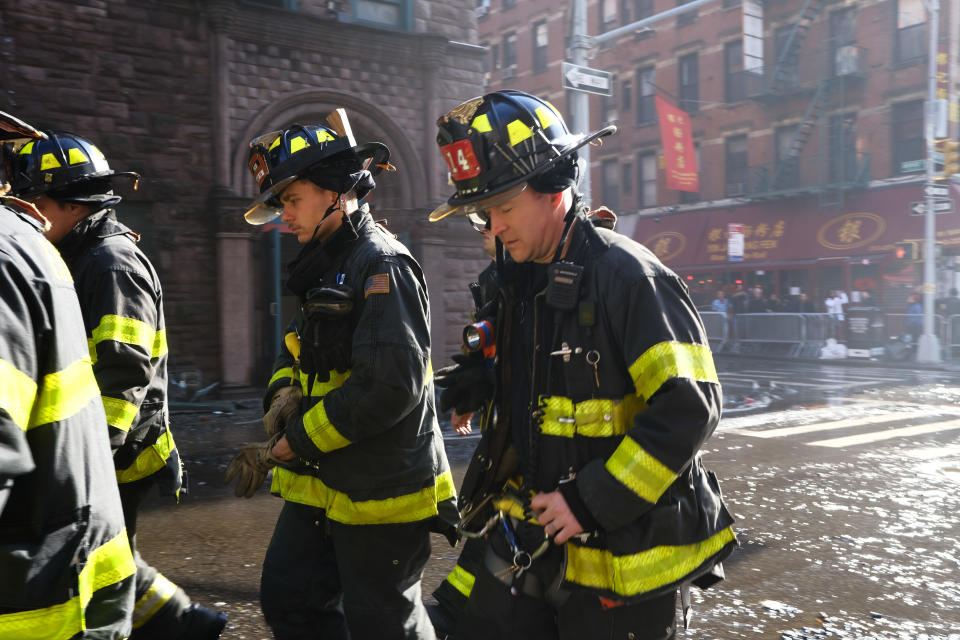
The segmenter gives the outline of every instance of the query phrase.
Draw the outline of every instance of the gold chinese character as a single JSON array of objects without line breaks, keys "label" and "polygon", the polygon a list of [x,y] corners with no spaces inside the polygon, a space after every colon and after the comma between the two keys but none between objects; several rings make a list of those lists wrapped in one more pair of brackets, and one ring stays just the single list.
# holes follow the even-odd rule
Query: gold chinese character
[{"label": "gold chinese character", "polygon": [[684,146],[682,142],[676,142],[674,145],[674,149],[680,153],[684,153]]},{"label": "gold chinese character", "polygon": [[675,118],[674,114],[667,114],[667,120],[672,123],[675,122],[676,118]]},{"label": "gold chinese character", "polygon": [[722,229],[718,228],[713,228],[708,233],[708,240],[716,242],[722,238]]},{"label": "gold chinese character", "polygon": [[838,232],[838,237],[841,243],[848,243],[861,239],[860,232],[861,220],[847,220],[842,226]]},{"label": "gold chinese character", "polygon": [[752,225],[744,225],[743,228],[743,235],[744,239],[749,238],[753,235],[754,229]]},{"label": "gold chinese character", "polygon": [[785,221],[781,220],[774,225],[773,231],[771,235],[778,238],[783,236],[784,234]]},{"label": "gold chinese character", "polygon": [[653,249],[654,254],[661,257],[669,253],[670,237],[661,237],[656,243]]},{"label": "gold chinese character", "polygon": [[681,128],[677,127],[673,127],[672,130],[673,135],[678,138],[682,138],[683,136],[683,132]]},{"label": "gold chinese character", "polygon": [[677,125],[678,124],[682,126],[685,122],[685,118],[682,116],[678,115],[676,118]]},{"label": "gold chinese character", "polygon": [[686,168],[685,157],[681,155],[682,156],[678,156],[677,161],[677,167],[680,169],[684,169]]}]

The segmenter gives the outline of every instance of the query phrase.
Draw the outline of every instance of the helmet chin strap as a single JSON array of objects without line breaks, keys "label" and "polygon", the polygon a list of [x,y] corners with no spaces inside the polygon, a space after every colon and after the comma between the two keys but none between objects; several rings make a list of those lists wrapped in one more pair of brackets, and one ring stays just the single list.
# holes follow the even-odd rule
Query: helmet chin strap
[{"label": "helmet chin strap", "polygon": [[320,227],[328,217],[338,210],[343,211],[342,193],[337,193],[336,197],[329,207],[326,210],[323,216],[316,226],[308,243],[312,243],[316,238]]}]

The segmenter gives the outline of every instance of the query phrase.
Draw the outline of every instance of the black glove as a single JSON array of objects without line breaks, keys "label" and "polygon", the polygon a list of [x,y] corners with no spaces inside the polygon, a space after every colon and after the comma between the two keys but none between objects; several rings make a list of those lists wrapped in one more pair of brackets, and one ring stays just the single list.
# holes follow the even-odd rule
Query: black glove
[{"label": "black glove", "polygon": [[453,408],[459,414],[473,413],[479,410],[492,398],[494,390],[494,379],[493,370],[487,368],[484,356],[480,351],[468,354],[455,354],[452,358],[457,364],[444,367],[435,373],[435,385],[445,388],[440,395],[440,409],[444,414]]},{"label": "black glove", "polygon": [[329,370],[347,371],[351,365],[353,321],[351,313],[353,306],[351,290],[346,287],[318,287],[307,292],[303,308],[305,324],[301,338],[301,369],[310,376],[311,385],[314,377],[322,381],[329,381]]}]

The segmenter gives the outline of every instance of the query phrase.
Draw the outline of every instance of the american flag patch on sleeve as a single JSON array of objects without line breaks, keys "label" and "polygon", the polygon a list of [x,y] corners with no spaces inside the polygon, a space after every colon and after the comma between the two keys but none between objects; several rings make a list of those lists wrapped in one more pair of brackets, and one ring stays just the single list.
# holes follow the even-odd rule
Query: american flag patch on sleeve
[{"label": "american flag patch on sleeve", "polygon": [[390,281],[388,272],[371,276],[366,281],[364,287],[364,297],[366,298],[372,294],[382,294],[389,293],[390,289]]}]

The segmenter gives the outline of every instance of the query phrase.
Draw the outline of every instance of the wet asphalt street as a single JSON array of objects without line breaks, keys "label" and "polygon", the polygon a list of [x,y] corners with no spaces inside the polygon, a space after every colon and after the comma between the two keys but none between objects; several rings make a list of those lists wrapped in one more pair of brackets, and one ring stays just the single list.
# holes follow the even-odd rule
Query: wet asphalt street
[{"label": "wet asphalt street", "polygon": [[[727,580],[707,592],[693,589],[694,613],[691,626],[680,638],[724,639],[731,638],[774,639],[845,638],[853,640],[960,640],[960,374],[955,371],[912,371],[885,367],[719,358],[718,365],[726,399],[724,419],[703,452],[706,465],[718,473],[728,506],[735,516],[741,546],[726,564]],[[234,451],[244,443],[263,439],[258,399],[251,398],[229,413],[177,409],[173,417],[175,435],[190,475],[190,491],[178,506],[157,497],[141,520],[138,544],[144,557],[203,604],[221,609],[231,616],[223,639],[270,638],[257,604],[260,566],[281,501],[262,492],[250,500],[236,498],[219,480]],[[426,598],[454,564],[457,551],[435,535],[433,554],[423,579]],[[476,440],[449,434],[446,445],[458,482]]]}]

